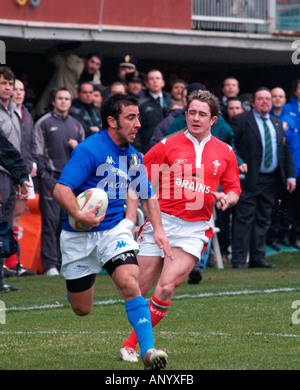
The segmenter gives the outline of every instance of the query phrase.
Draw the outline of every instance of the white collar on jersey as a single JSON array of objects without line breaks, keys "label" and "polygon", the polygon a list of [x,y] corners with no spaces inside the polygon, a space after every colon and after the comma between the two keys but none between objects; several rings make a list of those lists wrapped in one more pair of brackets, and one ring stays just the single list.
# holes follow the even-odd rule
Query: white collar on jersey
[{"label": "white collar on jersey", "polygon": [[204,144],[210,140],[211,136],[211,134],[205,138],[199,143],[199,141],[193,136],[192,136],[188,130],[188,128],[185,132],[186,137],[190,139],[193,143],[197,142],[199,144],[204,143]]}]

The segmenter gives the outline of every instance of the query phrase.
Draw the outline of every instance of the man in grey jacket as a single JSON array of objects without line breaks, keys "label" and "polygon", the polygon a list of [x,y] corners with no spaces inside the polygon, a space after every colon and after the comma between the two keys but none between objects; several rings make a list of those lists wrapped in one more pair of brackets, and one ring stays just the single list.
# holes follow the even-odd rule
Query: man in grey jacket
[{"label": "man in grey jacket", "polygon": [[69,90],[65,88],[59,88],[53,92],[52,104],[53,110],[40,118],[35,124],[35,128],[37,147],[39,194],[39,202],[42,220],[41,249],[41,260],[45,275],[50,276],[58,275],[61,263],[61,256],[59,239],[61,230],[62,209],[53,197],[53,189],[65,165],[69,159],[74,148],[85,138],[83,126],[76,119],[69,115],[69,110],[71,106],[71,95]]}]

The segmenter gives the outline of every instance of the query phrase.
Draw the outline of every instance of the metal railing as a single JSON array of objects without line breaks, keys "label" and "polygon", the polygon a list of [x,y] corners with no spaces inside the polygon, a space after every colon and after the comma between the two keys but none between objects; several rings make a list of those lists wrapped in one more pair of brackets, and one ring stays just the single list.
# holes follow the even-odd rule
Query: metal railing
[{"label": "metal railing", "polygon": [[192,20],[193,28],[197,30],[230,31],[236,32],[259,33],[269,33],[272,23],[272,13],[275,6],[275,0],[193,0]]}]

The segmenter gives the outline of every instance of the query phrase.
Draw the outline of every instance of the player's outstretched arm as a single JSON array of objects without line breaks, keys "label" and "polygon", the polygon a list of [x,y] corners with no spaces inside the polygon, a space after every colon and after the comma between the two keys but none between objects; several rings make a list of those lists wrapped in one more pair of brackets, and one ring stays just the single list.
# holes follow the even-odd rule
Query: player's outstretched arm
[{"label": "player's outstretched arm", "polygon": [[173,255],[171,249],[169,241],[164,231],[161,220],[161,214],[158,200],[155,196],[148,199],[141,200],[143,210],[144,210],[145,214],[151,223],[153,227],[154,231],[154,238],[159,247],[164,250],[165,255],[173,259]]}]

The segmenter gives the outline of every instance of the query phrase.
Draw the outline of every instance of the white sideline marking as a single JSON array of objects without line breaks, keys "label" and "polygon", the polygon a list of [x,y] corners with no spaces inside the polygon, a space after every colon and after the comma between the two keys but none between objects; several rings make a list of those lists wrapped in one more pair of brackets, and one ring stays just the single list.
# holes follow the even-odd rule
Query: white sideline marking
[{"label": "white sideline marking", "polygon": [[[55,330],[51,331],[0,331],[0,335],[107,335],[117,334],[124,335],[129,333],[126,331],[88,331],[58,331]],[[160,331],[161,336],[168,335],[181,336],[185,335],[186,336],[234,336],[230,333],[218,332],[182,332]],[[247,332],[244,334],[251,336],[270,336],[277,337],[296,338],[300,339],[300,335],[292,334],[273,333],[253,332]]]},{"label": "white sideline marking", "polygon": [[[173,300],[177,299],[194,298],[202,298],[224,296],[251,295],[252,294],[269,294],[281,292],[289,292],[300,291],[300,287],[298,288],[293,288],[288,287],[284,288],[273,289],[257,290],[248,290],[236,291],[214,292],[210,293],[190,294],[176,295],[172,298]],[[32,306],[26,307],[18,306],[6,307],[6,312],[13,311],[26,311],[37,310],[50,309],[61,308],[65,306],[70,305],[68,303],[64,304],[57,302],[54,304],[48,304],[37,306]],[[99,301],[94,302],[94,305],[106,305],[122,303],[125,302],[121,299],[111,299],[107,300]]]},{"label": "white sideline marking", "polygon": [[300,289],[300,288],[292,288],[287,287],[287,288],[270,289],[260,290],[253,290],[231,291],[222,292],[210,293],[203,293],[196,295],[185,294],[183,295],[174,296],[173,299],[195,298],[202,298],[220,296],[229,296],[242,295],[261,294],[265,294],[281,292],[288,292],[299,291]]}]

